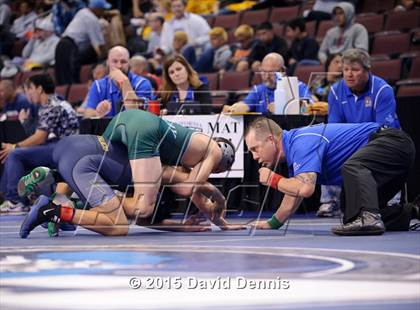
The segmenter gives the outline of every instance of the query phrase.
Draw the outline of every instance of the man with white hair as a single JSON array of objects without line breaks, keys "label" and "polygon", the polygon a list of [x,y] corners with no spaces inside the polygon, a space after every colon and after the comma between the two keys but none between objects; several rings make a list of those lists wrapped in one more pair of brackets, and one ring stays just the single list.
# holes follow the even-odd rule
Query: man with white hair
[{"label": "man with white hair", "polygon": [[[231,106],[224,106],[223,111],[227,113],[261,112],[261,113],[265,114],[273,111],[274,105],[274,92],[276,88],[276,78],[275,73],[278,72],[284,76],[285,72],[284,59],[279,53],[269,53],[264,58],[261,65],[261,77],[263,83],[253,86],[249,93],[243,100],[236,103]],[[312,94],[306,84],[298,80],[299,98],[306,98],[311,101]]]},{"label": "man with white hair", "polygon": [[139,98],[146,99],[150,99],[152,95],[152,87],[150,83],[146,78],[136,75],[129,71],[129,52],[124,46],[116,46],[108,51],[108,57],[106,62],[109,69],[109,74],[102,79],[94,82],[91,86],[89,91],[86,109],[84,113],[84,117],[102,117],[106,116],[111,117],[116,115],[122,107],[131,108],[127,103],[135,103]]},{"label": "man with white hair", "polygon": [[22,66],[24,70],[30,70],[34,67],[51,65],[54,63],[55,55],[55,49],[58,43],[59,39],[53,32],[53,24],[49,18],[44,18],[36,21],[35,26],[35,31],[31,39],[25,46],[22,52],[22,56],[25,60]]}]

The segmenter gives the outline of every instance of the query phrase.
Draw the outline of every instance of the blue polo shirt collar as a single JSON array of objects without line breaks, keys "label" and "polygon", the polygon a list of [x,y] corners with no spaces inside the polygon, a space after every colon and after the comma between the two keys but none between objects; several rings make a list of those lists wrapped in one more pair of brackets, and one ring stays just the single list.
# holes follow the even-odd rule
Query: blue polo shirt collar
[{"label": "blue polo shirt collar", "polygon": [[[361,98],[362,98],[368,95],[371,95],[373,91],[373,78],[371,73],[369,73],[369,77],[367,85],[365,88],[365,91],[360,95],[356,97]],[[347,97],[352,97],[356,96],[345,83],[345,82],[343,79],[342,81],[344,84],[344,90]]]}]

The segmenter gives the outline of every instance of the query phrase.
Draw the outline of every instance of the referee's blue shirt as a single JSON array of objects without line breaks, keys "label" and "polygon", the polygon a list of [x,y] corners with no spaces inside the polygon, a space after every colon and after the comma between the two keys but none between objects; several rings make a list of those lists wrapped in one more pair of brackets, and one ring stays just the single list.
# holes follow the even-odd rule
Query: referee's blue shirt
[{"label": "referee's blue shirt", "polygon": [[[119,89],[111,79],[107,76],[99,80],[94,81],[91,86],[88,95],[87,108],[95,109],[100,102],[104,100],[109,100],[112,104],[112,110],[105,116],[113,117],[119,112],[118,109],[122,107],[123,103],[122,95]],[[152,88],[151,84],[148,79],[134,74],[130,72],[128,74],[128,78],[133,89],[138,97],[141,98],[152,99]]]},{"label": "referee's blue shirt", "polygon": [[396,113],[396,103],[392,87],[385,81],[377,76],[369,74],[369,79],[364,93],[357,97],[347,86],[344,80],[340,80],[331,87],[328,99],[329,110],[328,123],[351,123],[374,122],[378,123],[386,127],[400,128],[398,117]]},{"label": "referee's blue shirt", "polygon": [[289,177],[293,177],[302,173],[313,172],[317,173],[317,183],[324,185],[342,185],[341,169],[345,161],[352,156],[355,152],[368,143],[369,136],[376,131],[381,126],[376,123],[370,123],[352,124],[348,124],[322,124],[294,129],[288,131],[282,130],[282,139],[283,151],[285,155],[289,172]]},{"label": "referee's blue shirt", "polygon": [[[248,106],[251,112],[259,112],[264,114],[268,113],[268,104],[274,102],[274,96],[275,88],[268,88],[264,83],[253,86],[248,94],[243,100]],[[307,99],[312,103],[312,94],[306,84],[298,80],[298,87],[299,95],[300,99]]]}]

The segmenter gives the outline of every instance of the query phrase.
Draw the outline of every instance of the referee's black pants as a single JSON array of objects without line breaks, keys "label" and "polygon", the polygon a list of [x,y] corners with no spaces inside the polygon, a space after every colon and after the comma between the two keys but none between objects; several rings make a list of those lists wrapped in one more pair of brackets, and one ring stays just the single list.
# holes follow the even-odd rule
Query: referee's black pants
[{"label": "referee's black pants", "polygon": [[415,147],[413,142],[409,136],[401,130],[395,129],[385,129],[381,128],[370,136],[369,142],[350,157],[344,164],[341,171],[342,172],[344,193],[344,215],[343,222],[347,223],[354,220],[362,211],[367,211],[375,213],[381,213],[381,215],[387,230],[408,230],[411,217],[411,206],[401,204],[388,207],[387,203],[403,186],[406,181],[411,168],[413,167],[415,158]]},{"label": "referee's black pants", "polygon": [[77,83],[79,82],[80,63],[78,46],[76,44],[70,37],[62,37],[58,43],[55,52],[55,76],[57,85],[63,85]]}]

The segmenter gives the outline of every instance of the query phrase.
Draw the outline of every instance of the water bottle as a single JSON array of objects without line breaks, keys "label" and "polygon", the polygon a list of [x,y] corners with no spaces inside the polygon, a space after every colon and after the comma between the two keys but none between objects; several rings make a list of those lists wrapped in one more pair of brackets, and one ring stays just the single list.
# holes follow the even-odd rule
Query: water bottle
[{"label": "water bottle", "polygon": [[285,110],[286,102],[286,92],[282,81],[282,77],[281,73],[277,72],[275,73],[276,77],[276,88],[274,94],[274,114],[284,114]]}]

